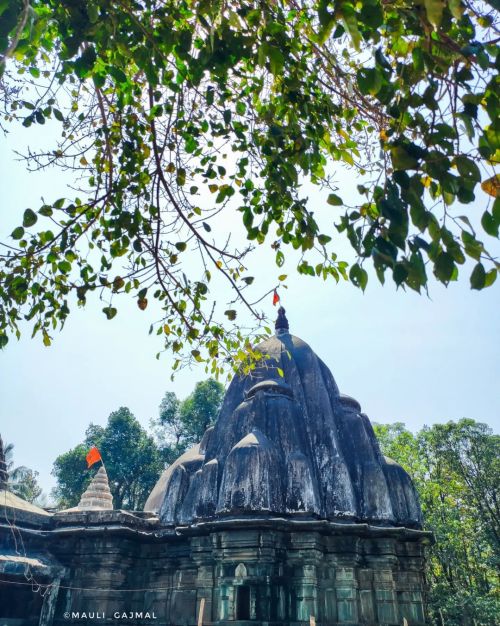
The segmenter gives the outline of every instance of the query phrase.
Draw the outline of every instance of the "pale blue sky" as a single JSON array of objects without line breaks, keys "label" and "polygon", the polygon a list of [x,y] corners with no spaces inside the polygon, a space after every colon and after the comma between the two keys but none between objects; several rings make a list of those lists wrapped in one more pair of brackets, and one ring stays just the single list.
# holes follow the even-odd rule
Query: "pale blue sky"
[{"label": "pale blue sky", "polygon": [[[350,284],[293,276],[290,270],[289,290],[281,292],[293,333],[306,340],[331,369],[342,392],[356,397],[372,421],[385,422],[404,421],[413,431],[427,424],[468,417],[485,422],[499,431],[500,333],[500,283],[483,292],[470,291],[467,275],[449,288],[432,283],[430,298],[396,289],[390,281],[383,288],[372,278],[364,295]],[[40,472],[40,482],[47,492],[55,483],[50,473],[54,457],[79,443],[90,421],[104,425],[111,410],[127,405],[145,427],[156,414],[163,394],[170,389],[182,397],[191,392],[196,381],[206,377],[202,367],[179,373],[174,383],[170,382],[170,356],[154,357],[161,346],[157,337],[147,335],[152,316],[125,301],[114,321],[107,321],[101,312],[102,303],[95,302],[83,310],[75,310],[50,348],[45,348],[39,339],[30,340],[28,332],[18,343],[14,338],[0,355],[0,432],[4,440],[15,444],[15,464],[24,464]],[[41,196],[48,200],[65,195],[65,178],[57,171],[28,175],[20,164],[14,162],[12,147],[23,148],[33,137],[32,130],[19,129],[8,138],[0,137],[0,160],[3,185],[0,212],[0,240],[18,224],[22,209],[39,206]],[[273,267],[270,254],[260,249],[253,259],[253,273],[262,293],[272,286],[281,270]],[[270,316],[275,314],[270,300],[263,305]],[[352,187],[355,181],[349,179],[343,187]]]}]

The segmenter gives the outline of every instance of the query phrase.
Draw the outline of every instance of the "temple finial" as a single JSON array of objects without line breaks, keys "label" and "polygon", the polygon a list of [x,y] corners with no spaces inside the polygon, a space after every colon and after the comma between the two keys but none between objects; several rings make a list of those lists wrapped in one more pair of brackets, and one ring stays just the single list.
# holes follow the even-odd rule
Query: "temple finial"
[{"label": "temple finial", "polygon": [[278,316],[275,323],[275,329],[277,334],[287,333],[289,330],[289,324],[285,314],[285,310],[283,306],[280,306],[278,310]]},{"label": "temple finial", "polygon": [[0,437],[0,490],[7,490],[8,479],[7,464],[6,466],[5,453],[3,443],[1,436]]}]

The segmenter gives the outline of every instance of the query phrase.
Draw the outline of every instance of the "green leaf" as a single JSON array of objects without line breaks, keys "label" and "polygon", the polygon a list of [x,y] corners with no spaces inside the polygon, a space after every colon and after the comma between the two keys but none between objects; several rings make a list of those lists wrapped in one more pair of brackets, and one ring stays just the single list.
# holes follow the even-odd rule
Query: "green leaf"
[{"label": "green leaf", "polygon": [[495,222],[495,223],[500,225],[500,197],[499,197],[495,199],[492,210],[492,216]]},{"label": "green leaf", "polygon": [[95,5],[93,2],[88,2],[87,5],[87,13],[89,17],[90,22],[93,24],[97,23],[97,22],[99,18],[99,8],[96,3]]},{"label": "green leaf", "polygon": [[72,267],[70,262],[63,260],[58,263],[58,268],[61,273],[66,274],[70,272]]},{"label": "green leaf", "polygon": [[441,252],[437,258],[434,267],[434,272],[436,276],[440,281],[445,282],[449,282],[452,278],[455,267],[454,259],[450,254],[446,252]]},{"label": "green leaf", "polygon": [[444,7],[444,3],[443,0],[424,0],[424,4],[428,20],[436,29],[440,26],[442,19]]},{"label": "green leaf", "polygon": [[285,60],[283,55],[281,51],[277,47],[273,46],[268,46],[268,56],[270,67],[271,73],[276,76],[280,75],[283,69]]},{"label": "green leaf", "polygon": [[405,264],[401,263],[396,263],[396,264],[393,270],[393,278],[397,286],[399,286],[405,282],[409,276],[409,272]]},{"label": "green leaf", "polygon": [[341,3],[339,12],[342,18],[342,20],[347,31],[351,37],[354,46],[357,51],[361,42],[361,35],[358,28],[358,19],[353,5],[349,2],[344,2]]},{"label": "green leaf", "polygon": [[485,286],[486,278],[486,273],[484,267],[481,263],[477,263],[472,273],[471,274],[470,279],[471,289],[480,290]]},{"label": "green leaf", "polygon": [[366,271],[362,267],[356,264],[351,267],[349,274],[350,279],[352,283],[356,286],[360,288],[364,291],[366,287],[368,280],[368,275]]},{"label": "green leaf", "polygon": [[476,183],[481,180],[481,176],[480,171],[476,163],[469,158],[462,155],[455,157],[454,161],[461,176],[470,180]]},{"label": "green leaf", "polygon": [[418,165],[418,160],[409,154],[405,148],[400,145],[392,146],[390,150],[391,154],[392,163],[395,170],[399,170],[416,169]]},{"label": "green leaf", "polygon": [[18,240],[22,238],[25,232],[23,227],[22,226],[18,226],[12,231],[11,236],[14,240]]},{"label": "green leaf", "polygon": [[486,273],[485,280],[485,287],[489,287],[490,286],[496,281],[497,275],[498,272],[496,268],[492,268],[489,272]]},{"label": "green leaf", "polygon": [[30,227],[34,225],[37,221],[37,216],[35,212],[31,209],[26,209],[23,216],[23,226],[26,227]]},{"label": "green leaf", "polygon": [[224,313],[228,318],[230,321],[234,321],[236,318],[237,314],[236,310],[230,309],[231,310],[226,310]]},{"label": "green leaf", "polygon": [[52,216],[53,215],[53,211],[52,207],[48,206],[49,205],[44,205],[39,209],[38,213],[43,216],[48,217]]},{"label": "green leaf", "polygon": [[191,351],[192,356],[194,357],[197,362],[201,362],[203,361],[200,351],[196,349],[195,349]]},{"label": "green leaf", "polygon": [[183,186],[185,184],[186,180],[186,170],[183,168],[179,168],[177,171],[176,179],[177,183],[179,186]]},{"label": "green leaf", "polygon": [[[96,62],[97,58],[96,51],[93,45],[89,45],[83,52],[81,56],[74,62],[74,67],[76,75],[81,79],[87,78],[91,72]],[[112,74],[117,72],[117,70],[113,65],[113,72],[110,71]]]},{"label": "green leaf", "polygon": [[252,212],[249,207],[245,208],[245,209],[243,213],[243,223],[245,227],[248,231],[252,226],[253,221],[254,217]]},{"label": "green leaf", "polygon": [[106,316],[108,320],[109,320],[113,319],[116,315],[117,313],[117,309],[113,307],[109,306],[102,309]]},{"label": "green leaf", "polygon": [[343,200],[337,195],[333,193],[328,194],[327,202],[328,204],[334,206],[339,206],[343,205]]},{"label": "green leaf", "polygon": [[461,234],[462,240],[464,244],[465,252],[471,257],[477,260],[479,260],[484,250],[483,244],[475,238],[475,236],[471,234],[464,230]]},{"label": "green leaf", "polygon": [[125,73],[118,67],[114,65],[111,65],[107,67],[108,73],[114,78],[117,83],[122,84],[127,82],[127,77]]},{"label": "green leaf", "polygon": [[357,73],[357,83],[362,94],[369,95],[367,94],[376,95],[382,86],[382,77],[380,71],[376,68],[361,68]]},{"label": "green leaf", "polygon": [[464,11],[464,7],[461,0],[448,0],[448,4],[450,11],[455,19],[459,20],[462,16]]},{"label": "green leaf", "polygon": [[487,211],[485,211],[482,216],[481,223],[486,233],[494,237],[498,238],[499,232],[499,225],[495,220],[492,214]]}]

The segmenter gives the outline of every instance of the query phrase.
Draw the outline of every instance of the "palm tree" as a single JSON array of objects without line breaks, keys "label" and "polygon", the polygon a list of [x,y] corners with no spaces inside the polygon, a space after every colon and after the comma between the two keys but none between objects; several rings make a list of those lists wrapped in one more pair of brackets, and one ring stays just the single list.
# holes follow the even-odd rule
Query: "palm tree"
[{"label": "palm tree", "polygon": [[11,443],[4,445],[0,436],[0,475],[0,488],[5,488],[22,498],[30,502],[34,502],[41,495],[42,491],[37,482],[36,479],[38,473],[23,465],[15,467],[13,457],[14,444]]},{"label": "palm tree", "polygon": [[8,476],[8,484],[12,491],[15,491],[16,486],[19,484],[30,470],[25,466],[20,466],[14,467],[13,453],[14,445],[15,444],[9,443],[4,446],[4,454]]}]

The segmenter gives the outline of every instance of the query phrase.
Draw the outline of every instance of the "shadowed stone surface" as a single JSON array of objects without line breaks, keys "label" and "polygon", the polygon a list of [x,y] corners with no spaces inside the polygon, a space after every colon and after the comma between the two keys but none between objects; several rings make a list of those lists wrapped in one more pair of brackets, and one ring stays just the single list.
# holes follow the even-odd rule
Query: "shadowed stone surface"
[{"label": "shadowed stone surface", "polygon": [[227,392],[215,426],[207,433],[202,443],[178,459],[163,475],[146,503],[145,510],[158,512],[164,524],[185,524],[237,514],[257,516],[273,514],[350,521],[359,521],[417,528],[421,527],[421,515],[417,495],[407,474],[399,465],[383,457],[370,423],[357,401],[340,393],[331,372],[307,344],[288,332],[288,323],[281,307],[276,325],[276,335],[257,347],[267,358],[250,375],[235,377]]}]

